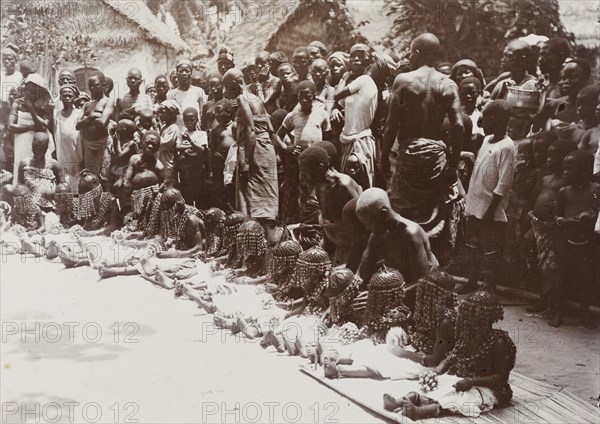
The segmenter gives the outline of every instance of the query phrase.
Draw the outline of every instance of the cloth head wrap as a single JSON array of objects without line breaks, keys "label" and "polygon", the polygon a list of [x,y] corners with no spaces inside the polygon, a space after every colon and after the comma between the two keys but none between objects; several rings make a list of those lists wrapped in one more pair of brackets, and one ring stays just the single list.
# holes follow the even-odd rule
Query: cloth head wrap
[{"label": "cloth head wrap", "polygon": [[178,115],[180,114],[180,107],[178,103],[174,100],[170,99],[163,101],[160,105],[165,108],[169,110],[169,111]]},{"label": "cloth head wrap", "polygon": [[349,54],[345,52],[339,51],[338,51],[331,54],[328,59],[328,65],[333,58],[338,59],[344,66],[347,70],[349,63]]}]

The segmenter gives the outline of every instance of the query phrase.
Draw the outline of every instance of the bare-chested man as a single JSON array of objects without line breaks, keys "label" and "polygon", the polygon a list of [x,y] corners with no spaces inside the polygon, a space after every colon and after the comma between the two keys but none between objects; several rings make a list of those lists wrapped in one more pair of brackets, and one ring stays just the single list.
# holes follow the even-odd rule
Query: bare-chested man
[{"label": "bare-chested man", "polygon": [[305,150],[299,157],[300,178],[302,184],[308,187],[314,187],[321,209],[321,223],[328,239],[336,245],[336,250],[332,262],[334,266],[346,263],[352,242],[352,234],[351,229],[345,227],[342,217],[344,205],[349,201],[357,197],[362,193],[362,189],[350,176],[341,173],[331,166],[329,156],[326,150],[318,146],[312,146]]},{"label": "bare-chested man", "polygon": [[133,68],[128,71],[126,80],[129,91],[117,99],[114,116],[114,120],[129,119],[134,120],[141,110],[148,109],[152,109],[152,99],[147,95],[140,92],[140,86],[143,80],[141,71],[137,68]]},{"label": "bare-chested man", "polygon": [[101,170],[108,143],[108,133],[107,126],[113,113],[113,102],[105,95],[104,90],[105,76],[100,72],[96,72],[88,78],[88,86],[92,100],[84,104],[82,116],[76,124],[76,128],[81,131],[83,140],[84,160],[85,168],[92,173],[99,175]]},{"label": "bare-chested man", "polygon": [[[426,33],[417,37],[411,44],[410,60],[413,71],[401,74],[396,77],[392,90],[387,125],[382,144],[381,163],[383,175],[388,178],[388,190],[392,207],[403,216],[420,223],[429,223],[435,212],[440,207],[439,219],[448,221],[452,215],[452,210],[456,205],[456,197],[451,196],[457,187],[457,169],[464,140],[464,132],[458,88],[455,82],[446,75],[436,70],[434,64],[439,56],[440,46],[439,40],[434,34]],[[443,122],[446,117],[449,123],[449,137],[448,146],[442,141],[444,134]]]},{"label": "bare-chested man", "polygon": [[124,191],[124,195],[131,194],[132,210],[132,214],[134,218],[139,218],[143,211],[146,204],[150,202],[158,191],[159,186],[163,180],[163,167],[156,157],[157,152],[160,144],[160,136],[156,131],[150,130],[145,133],[143,140],[142,152],[131,156],[122,186]]}]

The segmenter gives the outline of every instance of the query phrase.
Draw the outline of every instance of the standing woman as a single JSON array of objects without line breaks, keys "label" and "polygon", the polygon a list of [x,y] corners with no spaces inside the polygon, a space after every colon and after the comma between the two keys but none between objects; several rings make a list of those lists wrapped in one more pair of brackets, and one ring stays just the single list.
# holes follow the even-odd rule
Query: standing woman
[{"label": "standing woman", "polygon": [[[52,114],[51,95],[45,86],[45,82],[42,76],[36,73],[32,73],[23,82],[23,97],[16,99],[13,103],[9,120],[8,128],[14,135],[14,169],[17,170],[20,162],[28,156],[32,155],[32,143],[35,132],[47,132],[50,118]],[[50,137],[50,143],[46,155],[46,159],[51,159],[51,155],[54,151],[54,144]],[[18,172],[15,172],[13,182],[15,185],[21,182],[19,179]]]},{"label": "standing woman", "polygon": [[237,128],[238,154],[236,187],[237,209],[246,215],[259,221],[268,233],[275,225],[275,220],[278,214],[278,197],[277,168],[275,151],[271,142],[272,126],[263,104],[258,97],[251,93],[245,83],[242,72],[234,68],[227,71],[223,77],[224,96],[229,99],[235,99],[238,105]]},{"label": "standing woman", "polygon": [[61,108],[55,108],[54,119],[54,138],[56,146],[57,158],[64,177],[72,189],[76,191],[78,189],[79,179],[80,165],[83,159],[83,148],[80,139],[79,130],[76,129],[76,125],[84,110],[74,108],[74,101],[79,95],[79,91],[75,85],[70,84],[66,84],[61,86],[59,91]]}]

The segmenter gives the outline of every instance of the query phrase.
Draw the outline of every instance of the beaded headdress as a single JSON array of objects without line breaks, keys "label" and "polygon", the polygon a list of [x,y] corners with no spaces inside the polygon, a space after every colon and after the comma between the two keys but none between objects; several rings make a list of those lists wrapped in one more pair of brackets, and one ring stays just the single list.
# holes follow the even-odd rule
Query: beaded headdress
[{"label": "beaded headdress", "polygon": [[302,251],[301,245],[297,242],[293,240],[287,240],[279,243],[272,248],[272,264],[270,274],[273,281],[281,290],[285,292],[292,287],[295,270],[298,257]]},{"label": "beaded headdress", "polygon": [[295,286],[303,288],[306,297],[309,302],[318,301],[321,297],[323,290],[327,287],[328,271],[331,266],[330,258],[327,253],[319,246],[314,246],[299,254],[296,266],[294,282]]},{"label": "beaded headdress", "polygon": [[413,344],[418,351],[430,354],[433,352],[433,348],[436,336],[436,329],[442,319],[446,317],[453,319],[455,314],[453,312],[456,306],[458,299],[456,294],[443,286],[449,287],[452,282],[452,277],[444,271],[437,271],[425,277],[420,280],[420,285],[417,289],[415,309],[414,317],[415,325],[413,333],[411,337]]},{"label": "beaded headdress", "polygon": [[384,317],[393,309],[403,305],[405,283],[402,274],[394,268],[389,268],[382,264],[379,270],[371,278],[368,285],[368,294],[366,312],[366,325],[376,330],[382,327]]}]

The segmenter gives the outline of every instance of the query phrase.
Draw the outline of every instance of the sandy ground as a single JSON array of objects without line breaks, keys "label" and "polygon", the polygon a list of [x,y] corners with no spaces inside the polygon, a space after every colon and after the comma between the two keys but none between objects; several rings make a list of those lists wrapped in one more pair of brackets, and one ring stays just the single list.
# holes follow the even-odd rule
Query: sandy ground
[{"label": "sandy ground", "polygon": [[[1,352],[1,374],[2,422],[191,423],[195,422],[334,423],[377,423],[380,419],[299,372],[298,365],[306,361],[260,348],[257,343],[234,337],[213,328],[212,319],[188,300],[174,299],[172,292],[160,289],[138,277],[122,277],[99,281],[96,272],[89,268],[66,270],[61,264],[13,256],[3,258],[0,264],[2,337]],[[531,377],[563,387],[592,404],[599,394],[600,345],[598,332],[571,325],[555,330],[538,318],[525,315],[524,307],[509,299],[502,299],[507,306],[501,327],[509,331],[518,348],[516,370]]]}]

